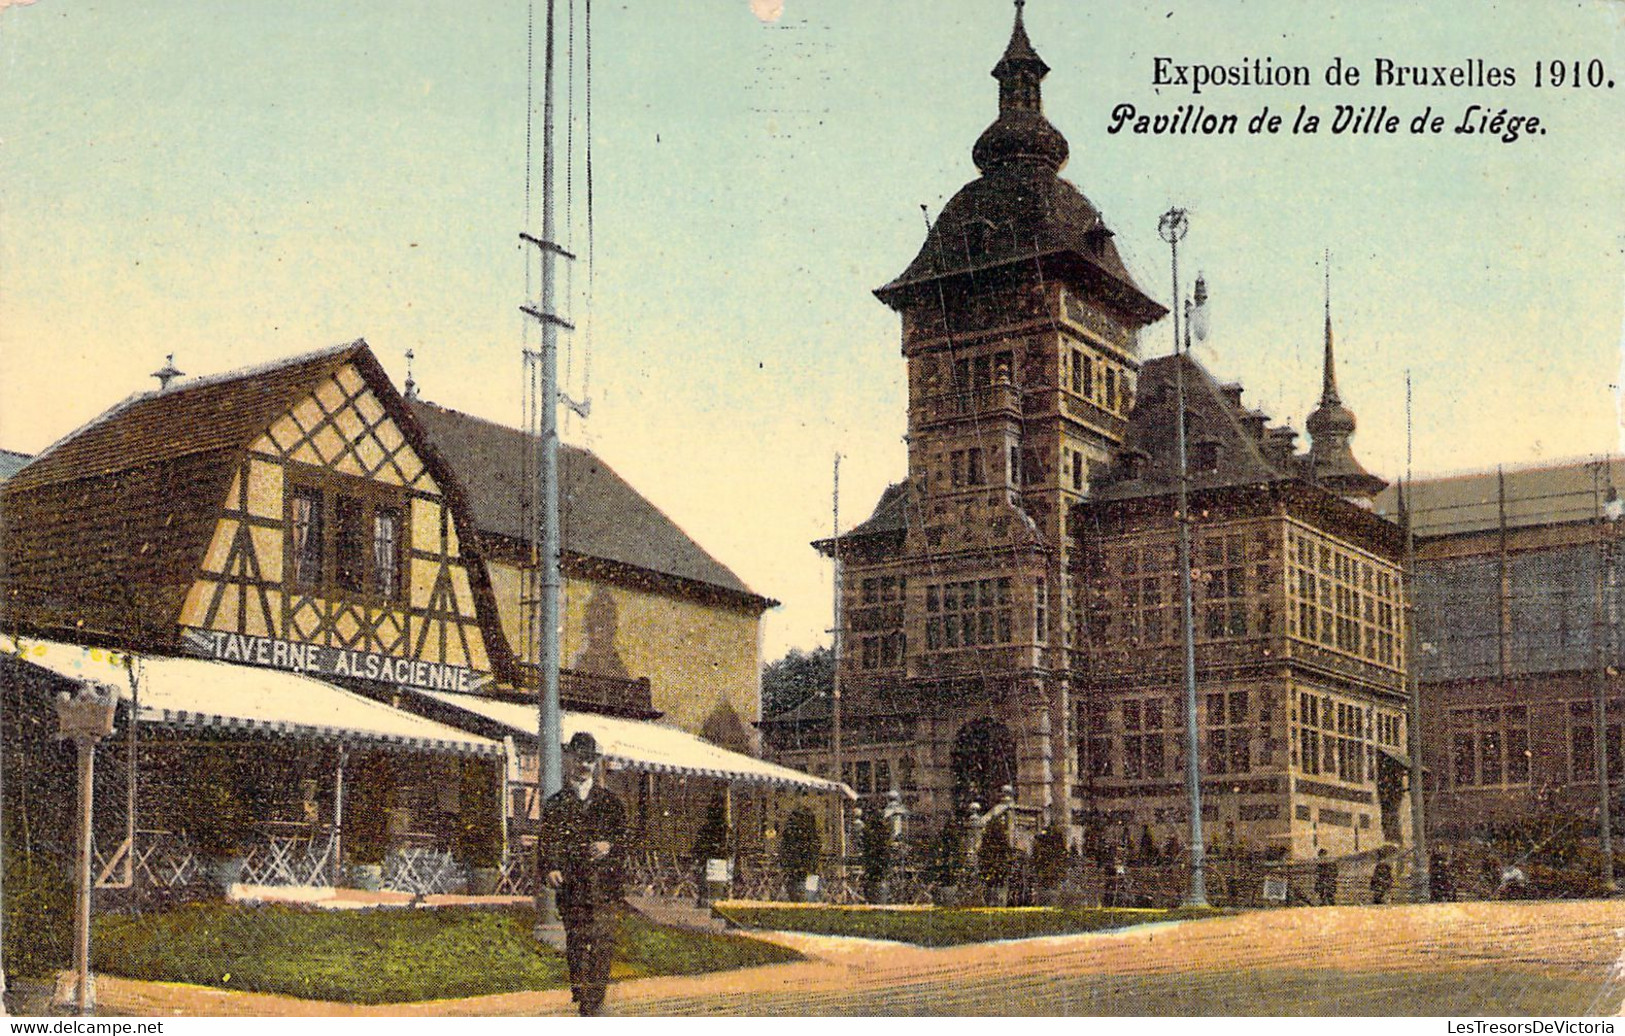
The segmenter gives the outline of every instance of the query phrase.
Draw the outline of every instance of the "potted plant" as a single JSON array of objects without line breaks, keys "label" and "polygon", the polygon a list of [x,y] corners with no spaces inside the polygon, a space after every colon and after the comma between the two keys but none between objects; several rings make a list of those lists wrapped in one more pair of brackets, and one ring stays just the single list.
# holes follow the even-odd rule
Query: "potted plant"
[{"label": "potted plant", "polygon": [[804,891],[807,876],[817,872],[822,846],[816,818],[811,810],[805,807],[799,807],[790,813],[786,820],[779,848],[779,864],[791,899],[797,901],[808,898]]},{"label": "potted plant", "polygon": [[1035,837],[1032,854],[1032,867],[1034,884],[1041,905],[1055,905],[1059,888],[1068,868],[1069,858],[1064,834],[1058,826],[1050,825]]},{"label": "potted plant", "polygon": [[888,826],[881,822],[869,823],[863,828],[859,847],[863,880],[864,898],[871,903],[887,902],[887,877],[892,867],[893,848]]},{"label": "potted plant", "polygon": [[469,869],[468,892],[473,895],[490,895],[496,892],[501,876],[502,832],[495,783],[496,777],[488,763],[467,760],[462,768],[455,843],[457,856]]},{"label": "potted plant", "polygon": [[984,886],[986,904],[992,906],[1005,906],[1008,895],[1008,884],[1012,868],[1012,847],[1002,824],[995,822],[987,826],[983,833],[977,853],[977,867]]},{"label": "potted plant", "polygon": [[187,833],[211,882],[224,894],[240,880],[254,836],[254,817],[243,793],[233,761],[223,750],[216,749],[204,752],[192,777],[192,804]]},{"label": "potted plant", "polygon": [[703,905],[718,897],[725,897],[729,888],[728,881],[710,881],[709,860],[724,859],[727,852],[728,833],[726,802],[722,794],[718,793],[711,800],[706,810],[704,819],[696,834],[691,853],[691,857],[698,871],[698,902]]},{"label": "potted plant", "polygon": [[349,884],[358,889],[376,892],[382,885],[384,860],[389,844],[387,811],[385,807],[389,797],[388,773],[376,757],[370,757],[354,768],[355,778],[345,812],[342,833],[342,847]]}]

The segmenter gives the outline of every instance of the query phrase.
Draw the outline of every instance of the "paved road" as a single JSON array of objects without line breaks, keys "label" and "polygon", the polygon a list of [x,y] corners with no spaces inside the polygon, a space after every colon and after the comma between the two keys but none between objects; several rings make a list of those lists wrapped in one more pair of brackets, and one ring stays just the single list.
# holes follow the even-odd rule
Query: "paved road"
[{"label": "paved road", "polygon": [[[1276,910],[1195,922],[1149,926],[1118,933],[1055,937],[942,949],[781,934],[768,937],[796,946],[811,958],[805,962],[684,978],[655,978],[616,983],[607,1006],[618,1015],[1184,1015],[1441,1016],[1617,1014],[1625,997],[1625,901],[1568,903],[1483,903]],[[100,986],[104,1013],[254,1015],[521,1015],[569,1013],[568,992],[520,993],[432,1003],[370,1008],[105,978]]]},{"label": "paved road", "polygon": [[1307,908],[1144,928],[1124,933],[1047,938],[938,950],[824,941],[804,948],[820,960],[724,976],[642,980],[617,987],[610,1007],[618,1014],[693,1015],[1478,1015],[1618,1013],[1625,988],[1620,962],[1625,942],[1625,903],[1515,903],[1349,908]]}]

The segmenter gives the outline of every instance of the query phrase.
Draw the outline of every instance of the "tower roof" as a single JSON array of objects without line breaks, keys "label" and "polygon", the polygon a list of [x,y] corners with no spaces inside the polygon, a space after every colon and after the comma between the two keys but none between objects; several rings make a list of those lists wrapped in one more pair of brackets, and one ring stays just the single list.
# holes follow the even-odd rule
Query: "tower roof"
[{"label": "tower roof", "polygon": [[1040,82],[1049,70],[1027,37],[1019,1],[1009,43],[991,74],[1000,82],[998,118],[980,135],[971,153],[981,177],[965,185],[944,207],[916,257],[898,277],[874,292],[886,305],[900,310],[932,297],[937,282],[1035,264],[1046,278],[1070,280],[1133,323],[1146,324],[1164,315],[1167,310],[1144,293],[1127,270],[1096,207],[1058,173],[1070,155],[1066,139],[1043,115]]},{"label": "tower roof", "polygon": [[1329,296],[1329,257],[1328,253],[1325,304],[1323,370],[1323,390],[1317,409],[1306,418],[1305,426],[1311,437],[1311,448],[1306,462],[1310,478],[1341,495],[1368,500],[1385,487],[1386,481],[1368,472],[1354,456],[1348,440],[1356,430],[1356,416],[1342,404],[1336,384],[1334,346]]}]

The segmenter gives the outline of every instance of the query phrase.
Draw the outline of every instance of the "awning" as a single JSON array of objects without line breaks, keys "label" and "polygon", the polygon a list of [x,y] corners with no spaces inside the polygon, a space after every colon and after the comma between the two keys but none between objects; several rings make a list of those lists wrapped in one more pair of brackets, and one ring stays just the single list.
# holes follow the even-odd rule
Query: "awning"
[{"label": "awning", "polygon": [[1381,761],[1396,765],[1408,770],[1410,765],[1409,755],[1399,750],[1378,746],[1376,750],[1379,756],[1384,757]]},{"label": "awning", "polygon": [[[566,741],[579,731],[589,732],[598,743],[601,754],[614,766],[638,771],[719,778],[724,780],[840,793],[853,800],[858,796],[846,785],[723,748],[689,733],[656,723],[567,711],[561,717],[562,739]],[[534,740],[537,731],[538,715],[536,706],[448,692],[418,691],[422,696],[484,718]]]},{"label": "awning", "polygon": [[95,680],[115,687],[123,701],[132,698],[127,656],[138,682],[140,722],[174,729],[203,728],[273,734],[363,745],[481,756],[501,756],[503,744],[389,706],[319,680],[293,672],[199,659],[139,655],[7,635],[0,637],[0,652],[70,680]]}]

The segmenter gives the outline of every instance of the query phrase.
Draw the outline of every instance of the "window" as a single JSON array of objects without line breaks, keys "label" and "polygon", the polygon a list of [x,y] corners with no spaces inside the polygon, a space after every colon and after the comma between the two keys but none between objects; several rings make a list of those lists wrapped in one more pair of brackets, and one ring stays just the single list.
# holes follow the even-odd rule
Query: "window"
[{"label": "window", "polygon": [[1452,771],[1457,786],[1497,786],[1529,783],[1530,761],[1527,706],[1505,705],[1454,709],[1449,714]]},{"label": "window", "polygon": [[365,507],[360,501],[350,497],[338,496],[335,501],[335,583],[340,590],[357,593],[365,589],[366,545]]},{"label": "window", "polygon": [[1093,394],[1084,387],[1092,381],[1092,371],[1090,362],[1084,355],[1081,350],[1072,349],[1071,389],[1074,394],[1089,396]]},{"label": "window", "polygon": [[375,595],[386,598],[394,598],[398,595],[400,580],[400,537],[401,515],[398,510],[391,508],[379,508],[374,512],[373,535],[373,591]]},{"label": "window", "polygon": [[1202,618],[1207,639],[1246,636],[1248,631],[1246,569],[1243,556],[1245,537],[1235,534],[1221,536],[1214,533],[1204,541],[1200,576],[1204,586]]},{"label": "window", "polygon": [[1124,733],[1123,743],[1123,777],[1155,779],[1162,778],[1167,771],[1167,754],[1165,741],[1163,700],[1159,698],[1127,699],[1122,704]]},{"label": "window", "polygon": [[1034,615],[1035,627],[1035,639],[1037,643],[1042,644],[1047,642],[1048,619],[1048,592],[1047,581],[1039,577],[1035,582],[1035,611]]},{"label": "window", "polygon": [[[854,641],[854,654],[862,668],[869,669],[901,667],[904,663],[906,641],[902,629],[904,618],[904,600],[907,590],[906,577],[887,575],[863,578],[859,585],[858,602],[849,611],[849,625]],[[934,588],[928,588],[928,604],[934,600]]]},{"label": "window", "polygon": [[398,493],[376,483],[323,473],[321,479],[330,485],[320,487],[294,480],[287,495],[288,551],[286,569],[292,589],[395,601],[404,596],[405,512]]},{"label": "window", "polygon": [[[1574,783],[1596,783],[1595,710],[1591,701],[1576,701],[1569,704],[1570,777]],[[1609,716],[1604,738],[1608,776],[1611,783],[1619,781],[1625,768],[1625,749],[1622,745],[1622,730],[1621,713],[1625,711],[1625,702],[1615,699],[1608,703]]]},{"label": "window", "polygon": [[1206,720],[1208,728],[1208,751],[1207,768],[1209,773],[1245,773],[1251,770],[1251,736],[1248,691],[1243,690],[1224,693],[1211,693],[1206,696]]},{"label": "window", "polygon": [[1378,569],[1382,561],[1353,554],[1345,548],[1328,546],[1301,529],[1288,533],[1288,633],[1384,666],[1397,667],[1402,661],[1401,615],[1395,601],[1401,585],[1397,574]]},{"label": "window", "polygon": [[303,588],[318,587],[322,581],[324,552],[323,501],[320,490],[301,487],[291,493],[291,513],[290,517],[293,581],[295,586]]},{"label": "window", "polygon": [[1194,444],[1193,455],[1193,467],[1200,471],[1215,471],[1219,465],[1219,457],[1220,443],[1210,439],[1204,439]]},{"label": "window", "polygon": [[1081,452],[1073,451],[1071,455],[1071,466],[1072,486],[1075,491],[1082,491],[1084,485],[1083,476],[1083,457]]},{"label": "window", "polygon": [[928,651],[947,650],[1008,643],[1012,640],[1012,617],[1010,607],[1012,581],[1009,576],[926,586],[926,634]]},{"label": "window", "polygon": [[1117,377],[1117,370],[1108,367],[1105,372],[1105,405],[1107,409],[1115,411],[1118,406]]}]

